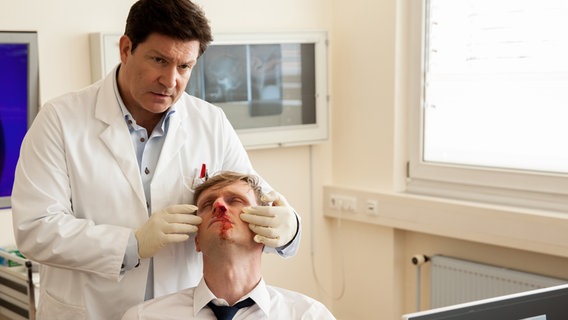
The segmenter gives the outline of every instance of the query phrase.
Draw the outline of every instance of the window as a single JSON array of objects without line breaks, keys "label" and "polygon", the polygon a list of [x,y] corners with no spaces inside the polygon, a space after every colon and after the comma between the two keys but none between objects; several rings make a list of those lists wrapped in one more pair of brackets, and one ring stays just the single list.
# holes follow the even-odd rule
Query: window
[{"label": "window", "polygon": [[568,1],[562,0],[411,0],[409,10],[416,16],[410,19],[410,84],[411,146],[407,188],[410,192],[557,210],[568,210],[568,38],[563,34],[568,28]]}]

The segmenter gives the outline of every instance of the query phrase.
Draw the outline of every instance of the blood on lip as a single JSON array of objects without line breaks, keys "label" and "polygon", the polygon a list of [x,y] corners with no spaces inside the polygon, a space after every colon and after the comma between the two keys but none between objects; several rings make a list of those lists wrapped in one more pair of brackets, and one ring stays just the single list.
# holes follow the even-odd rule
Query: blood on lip
[{"label": "blood on lip", "polygon": [[228,230],[230,230],[233,226],[231,222],[227,216],[227,208],[223,205],[219,203],[215,203],[216,211],[216,219],[214,220],[217,220],[222,223],[221,232],[221,236],[225,238],[227,235]]}]

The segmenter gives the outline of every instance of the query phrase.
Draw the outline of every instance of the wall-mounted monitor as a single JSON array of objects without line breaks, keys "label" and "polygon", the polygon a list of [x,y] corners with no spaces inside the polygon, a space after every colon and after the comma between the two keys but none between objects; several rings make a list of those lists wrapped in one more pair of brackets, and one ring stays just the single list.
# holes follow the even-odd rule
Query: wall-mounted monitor
[{"label": "wall-mounted monitor", "polygon": [[534,290],[477,301],[440,308],[404,315],[402,320],[477,320],[481,319],[486,320],[563,320],[568,319],[568,285],[560,285],[547,288]]},{"label": "wall-mounted monitor", "polygon": [[217,34],[214,41],[200,59],[193,71],[186,91],[191,94],[221,107],[238,133],[243,144],[249,148],[267,147],[313,143],[328,139],[327,45],[326,32],[298,32],[300,33],[264,34]]},{"label": "wall-mounted monitor", "polygon": [[22,141],[28,128],[37,114],[39,105],[39,82],[38,47],[37,32],[0,31],[0,208],[11,207],[10,198],[14,180],[15,169],[19,155],[20,147]]},{"label": "wall-mounted monitor", "polygon": [[[315,32],[215,34],[213,42],[201,57],[193,70],[186,91],[223,109],[232,125],[236,130],[244,146],[249,149],[316,143],[328,139],[327,33],[322,31]],[[91,35],[91,57],[93,81],[97,81],[120,62],[118,48],[119,34],[107,34],[97,33]]]}]

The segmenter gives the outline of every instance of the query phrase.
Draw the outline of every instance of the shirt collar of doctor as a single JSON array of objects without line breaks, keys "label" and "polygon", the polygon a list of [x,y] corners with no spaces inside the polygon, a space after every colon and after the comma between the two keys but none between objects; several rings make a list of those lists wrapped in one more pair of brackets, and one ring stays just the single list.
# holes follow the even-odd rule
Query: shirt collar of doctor
[{"label": "shirt collar of doctor", "polygon": [[[215,300],[215,304],[224,305],[229,305],[224,299],[217,298],[210,290],[207,286],[203,278],[202,278],[198,285],[195,289],[193,303],[194,301],[194,316],[196,316],[210,301]],[[250,297],[261,310],[269,317],[271,303],[270,299],[270,295],[267,289],[266,284],[262,278],[256,287],[251,292],[240,299],[243,300]]]},{"label": "shirt collar of doctor", "polygon": [[[113,78],[113,85],[114,93],[122,113],[124,117],[125,121],[130,128],[129,120],[132,119],[134,124],[135,121],[131,114],[126,107],[119,93],[118,86],[118,72],[120,68],[120,63],[115,69],[115,75]],[[167,128],[169,127],[169,120],[171,115],[175,113],[175,103],[167,111],[162,119],[160,127],[163,133],[167,132]],[[148,133],[149,136],[152,133]]]}]

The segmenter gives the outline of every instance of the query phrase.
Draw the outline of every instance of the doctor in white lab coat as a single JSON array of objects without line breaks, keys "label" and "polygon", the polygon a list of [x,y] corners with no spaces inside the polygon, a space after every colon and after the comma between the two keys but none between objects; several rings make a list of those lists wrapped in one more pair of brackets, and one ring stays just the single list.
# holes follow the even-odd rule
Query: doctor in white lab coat
[{"label": "doctor in white lab coat", "polygon": [[[226,170],[255,174],[245,150],[221,109],[184,93],[192,67],[211,39],[209,26],[201,10],[187,0],[140,0],[131,8],[125,34],[120,41],[121,64],[104,79],[84,89],[49,101],[41,109],[23,142],[12,196],[13,225],[18,247],[26,257],[40,263],[40,291],[38,319],[119,319],[127,309],[149,297],[157,297],[196,285],[201,277],[202,261],[195,248],[193,237],[202,218],[194,216],[193,188],[200,180],[203,164],[210,173]],[[256,240],[265,244],[265,249],[287,257],[296,253],[300,237],[299,219],[283,197],[276,193],[274,206],[266,208],[252,207],[242,217],[257,235]],[[170,24],[159,24],[160,19],[172,20]],[[271,191],[270,186],[264,182],[265,191]],[[181,32],[177,26],[185,26]]]}]

